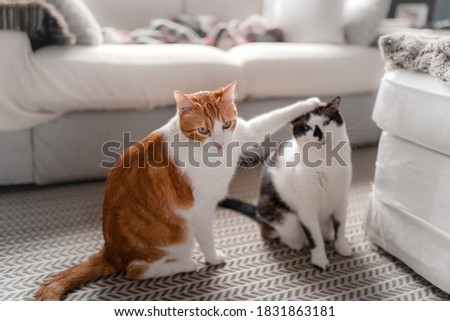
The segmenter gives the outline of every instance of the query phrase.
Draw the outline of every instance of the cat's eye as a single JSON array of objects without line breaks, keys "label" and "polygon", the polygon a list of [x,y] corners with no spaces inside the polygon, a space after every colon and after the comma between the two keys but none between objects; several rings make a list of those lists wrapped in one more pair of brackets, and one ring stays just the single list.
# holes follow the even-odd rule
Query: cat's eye
[{"label": "cat's eye", "polygon": [[210,131],[209,129],[205,127],[200,127],[202,128],[198,128],[198,132],[201,134],[205,135],[209,133]]},{"label": "cat's eye", "polygon": [[301,126],[301,130],[306,132],[307,131],[308,131],[312,128],[308,125],[305,124]]},{"label": "cat's eye", "polygon": [[323,126],[326,126],[330,124],[330,120],[327,120],[323,122]]},{"label": "cat's eye", "polygon": [[227,128],[231,127],[232,123],[231,121],[225,121],[223,125],[223,129],[227,129]]}]

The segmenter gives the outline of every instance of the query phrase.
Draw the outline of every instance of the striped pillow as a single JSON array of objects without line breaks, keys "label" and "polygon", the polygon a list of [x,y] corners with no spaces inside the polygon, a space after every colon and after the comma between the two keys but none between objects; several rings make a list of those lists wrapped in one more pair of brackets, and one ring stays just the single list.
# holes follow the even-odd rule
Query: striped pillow
[{"label": "striped pillow", "polygon": [[33,50],[36,50],[43,46],[54,44],[63,45],[74,44],[77,38],[70,32],[66,22],[59,12],[52,6],[41,0],[0,0],[0,30],[10,30],[23,31],[27,33],[30,39]]}]

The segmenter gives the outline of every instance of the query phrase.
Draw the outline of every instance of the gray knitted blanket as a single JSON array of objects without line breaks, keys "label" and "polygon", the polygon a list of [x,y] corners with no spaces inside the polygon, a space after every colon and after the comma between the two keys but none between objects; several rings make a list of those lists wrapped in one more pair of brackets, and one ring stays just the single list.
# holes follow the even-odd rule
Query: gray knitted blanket
[{"label": "gray knitted blanket", "polygon": [[382,36],[379,40],[379,45],[382,57],[388,70],[401,69],[405,69],[427,73],[437,78],[446,84],[450,84],[450,37],[399,33]]}]

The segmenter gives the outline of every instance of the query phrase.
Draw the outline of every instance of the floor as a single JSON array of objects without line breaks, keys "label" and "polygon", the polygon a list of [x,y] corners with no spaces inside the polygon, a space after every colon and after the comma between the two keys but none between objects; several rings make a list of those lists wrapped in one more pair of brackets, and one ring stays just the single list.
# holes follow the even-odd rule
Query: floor
[{"label": "floor", "polygon": [[[228,257],[226,265],[215,267],[205,265],[197,248],[194,255],[199,262],[198,272],[139,282],[129,280],[120,274],[98,280],[68,294],[65,300],[450,300],[450,296],[433,286],[402,263],[366,240],[363,230],[363,223],[367,200],[373,178],[376,148],[366,148],[353,151],[354,172],[349,206],[347,235],[354,248],[354,255],[347,259],[336,254],[331,246],[327,248],[331,266],[327,272],[320,272],[312,267],[308,250],[294,251],[277,242],[267,243],[262,240],[256,224],[244,217],[226,210],[218,210],[215,223],[216,246],[224,251]],[[102,245],[101,222],[101,207],[104,182],[94,182],[42,187],[20,187],[0,189],[0,300],[31,300],[40,283],[51,274],[81,261],[100,249]],[[230,195],[255,203],[258,193],[259,169],[239,169],[230,189]]]}]

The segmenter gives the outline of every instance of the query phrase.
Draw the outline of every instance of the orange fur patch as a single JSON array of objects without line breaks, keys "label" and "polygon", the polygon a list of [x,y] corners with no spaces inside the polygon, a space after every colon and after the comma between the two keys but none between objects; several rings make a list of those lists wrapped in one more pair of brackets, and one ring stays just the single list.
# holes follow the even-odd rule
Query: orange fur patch
[{"label": "orange fur patch", "polygon": [[[124,271],[131,262],[136,261],[153,262],[163,257],[165,253],[159,248],[183,243],[186,239],[187,228],[185,219],[175,213],[174,208],[190,208],[193,204],[194,200],[188,180],[168,157],[167,151],[165,150],[161,133],[155,132],[144,139],[137,146],[131,147],[125,152],[118,166],[111,170],[107,180],[103,210],[103,228],[105,240],[105,254],[108,260],[118,269]],[[130,157],[129,168],[122,168],[123,161]],[[138,166],[144,159],[148,166],[142,167]]]},{"label": "orange fur patch", "polygon": [[187,221],[173,211],[177,208],[190,208],[194,202],[192,191],[188,180],[168,157],[168,153],[165,149],[162,134],[158,132],[153,132],[139,143],[126,150],[118,163],[110,172],[106,183],[103,208],[103,231],[105,242],[104,249],[84,262],[52,276],[43,284],[36,296],[36,300],[59,300],[68,291],[87,282],[103,276],[121,271],[126,272],[130,278],[138,279],[146,271],[141,267],[129,264],[135,261],[151,263],[161,259],[165,254],[161,247],[181,244],[187,240]]}]

